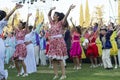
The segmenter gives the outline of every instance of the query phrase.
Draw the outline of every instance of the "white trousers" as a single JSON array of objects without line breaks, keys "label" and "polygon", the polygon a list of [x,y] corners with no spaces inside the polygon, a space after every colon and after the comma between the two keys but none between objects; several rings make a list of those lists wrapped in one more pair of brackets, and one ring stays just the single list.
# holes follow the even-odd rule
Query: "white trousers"
[{"label": "white trousers", "polygon": [[4,62],[5,52],[5,48],[3,40],[0,38],[0,80],[4,77],[7,78],[8,74],[7,70],[4,70]]},{"label": "white trousers", "polygon": [[40,50],[40,57],[41,65],[44,65],[42,66],[47,65],[46,60],[45,50]]},{"label": "white trousers", "polygon": [[36,65],[39,65],[39,58],[40,60],[39,51],[39,46],[34,46],[34,52],[35,50],[34,54],[35,52],[35,57]]},{"label": "white trousers", "polygon": [[118,56],[119,68],[120,66],[120,49],[118,49]]},{"label": "white trousers", "polygon": [[110,57],[110,49],[103,49],[102,58],[103,64],[105,69],[106,68],[112,68],[112,65]]}]

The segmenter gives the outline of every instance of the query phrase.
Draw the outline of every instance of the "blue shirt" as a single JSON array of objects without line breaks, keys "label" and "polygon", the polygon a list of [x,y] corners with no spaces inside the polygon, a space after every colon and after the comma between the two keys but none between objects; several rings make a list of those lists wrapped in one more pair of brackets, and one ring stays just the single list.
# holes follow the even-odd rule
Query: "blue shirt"
[{"label": "blue shirt", "polygon": [[41,28],[43,24],[39,24],[34,31],[33,43],[35,47],[36,46],[40,44],[39,41],[39,33]]},{"label": "blue shirt", "polygon": [[42,36],[43,37],[38,38],[40,39],[40,49],[42,50],[46,49],[46,38]]}]

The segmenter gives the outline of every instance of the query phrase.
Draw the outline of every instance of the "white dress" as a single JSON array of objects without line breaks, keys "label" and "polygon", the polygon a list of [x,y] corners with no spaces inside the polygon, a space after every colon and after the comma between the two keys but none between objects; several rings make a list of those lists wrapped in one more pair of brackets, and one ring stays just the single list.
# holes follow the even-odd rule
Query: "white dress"
[{"label": "white dress", "polygon": [[[4,77],[7,78],[8,74],[7,70],[4,70],[4,65],[5,51],[5,47],[4,42],[0,36],[0,80]],[[3,28],[7,25],[7,21],[5,21],[4,19],[0,21],[0,34],[2,34]]]},{"label": "white dress", "polygon": [[[28,72],[29,74],[37,71],[35,59],[34,51],[34,47],[33,43],[31,43],[26,46],[27,50],[27,55],[25,59],[24,60],[24,61],[26,65],[27,74]],[[25,35],[25,42],[30,41],[32,41],[33,37],[32,39],[33,35],[33,32],[31,32]],[[22,68],[22,72],[23,74],[23,70]]]}]

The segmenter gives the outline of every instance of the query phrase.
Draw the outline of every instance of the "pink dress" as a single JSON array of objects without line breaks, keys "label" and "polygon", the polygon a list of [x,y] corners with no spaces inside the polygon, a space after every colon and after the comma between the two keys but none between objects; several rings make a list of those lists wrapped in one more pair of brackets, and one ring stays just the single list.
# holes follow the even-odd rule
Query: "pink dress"
[{"label": "pink dress", "polygon": [[72,38],[72,44],[70,52],[71,59],[72,58],[76,57],[81,58],[82,48],[81,50],[80,41],[80,34],[79,34],[75,32],[74,31]]},{"label": "pink dress", "polygon": [[24,59],[26,56],[27,55],[26,46],[24,43],[24,39],[26,34],[26,30],[20,30],[16,29],[15,31],[16,35],[16,39],[17,43],[15,52],[13,56],[13,59],[16,60],[24,60]]},{"label": "pink dress", "polygon": [[47,55],[45,56],[49,56],[47,57],[58,60],[62,60],[67,58],[67,50],[65,42],[63,36],[62,37],[63,31],[63,26],[61,25],[63,25],[62,21],[59,21],[56,25],[52,20],[50,21],[51,27],[48,32],[49,34],[49,45],[50,43],[49,48]]}]

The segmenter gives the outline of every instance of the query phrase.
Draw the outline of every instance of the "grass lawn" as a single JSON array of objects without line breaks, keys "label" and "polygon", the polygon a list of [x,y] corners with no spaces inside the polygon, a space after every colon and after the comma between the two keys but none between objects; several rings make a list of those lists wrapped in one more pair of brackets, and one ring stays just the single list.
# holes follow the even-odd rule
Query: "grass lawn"
[{"label": "grass lawn", "polygon": [[[73,64],[68,64],[67,69],[66,67],[66,72],[67,78],[64,80],[120,80],[120,68],[111,70],[106,70],[102,67],[98,67],[93,69],[88,67],[91,65],[89,64],[84,64],[82,65],[82,69],[80,70],[73,70]],[[16,69],[8,69],[9,73],[8,80],[52,80],[53,76],[54,78],[53,70],[48,68],[48,66],[44,67],[38,67],[38,71],[35,73],[31,74],[27,77],[19,77],[15,76],[17,75],[17,73]],[[59,76],[61,76],[61,72],[59,70]],[[6,64],[6,68],[8,67]],[[55,79],[58,80],[60,79]]]}]

